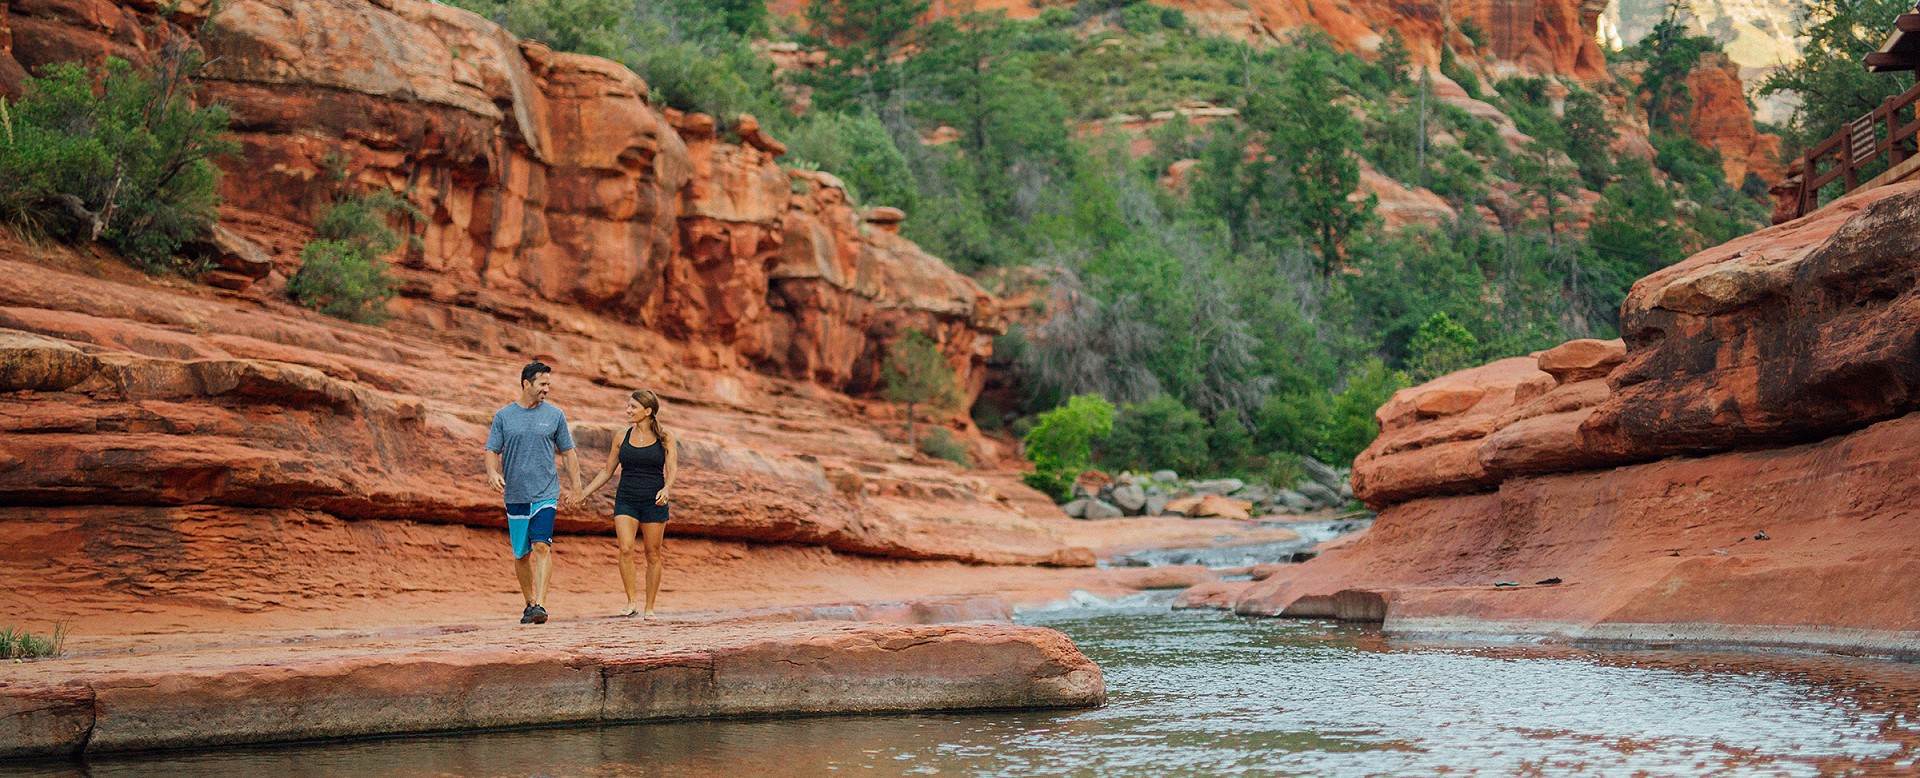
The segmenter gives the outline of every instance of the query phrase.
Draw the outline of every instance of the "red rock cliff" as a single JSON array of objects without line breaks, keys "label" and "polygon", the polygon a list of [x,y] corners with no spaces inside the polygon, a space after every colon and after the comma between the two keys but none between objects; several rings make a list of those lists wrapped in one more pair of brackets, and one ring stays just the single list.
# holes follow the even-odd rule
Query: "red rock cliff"
[{"label": "red rock cliff", "polygon": [[1805,219],[1749,235],[1646,277],[1634,286],[1623,310],[1624,342],[1576,341],[1533,356],[1504,360],[1402,391],[1377,413],[1384,433],[1355,463],[1354,491],[1381,513],[1368,537],[1248,588],[1234,606],[1247,613],[1385,618],[1388,628],[1411,632],[1516,632],[1638,642],[1731,642],[1853,648],[1911,655],[1920,637],[1920,508],[1920,471],[1911,460],[1920,446],[1920,249],[1910,225],[1920,216],[1920,185],[1903,184],[1860,193]]},{"label": "red rock cliff", "polygon": [[[832,175],[782,170],[778,145],[743,117],[719,132],[710,116],[671,116],[647,103],[647,86],[622,66],[518,41],[474,14],[421,0],[228,1],[199,41],[211,56],[206,94],[231,106],[241,154],[227,161],[221,224],[265,252],[210,275],[224,288],[143,276],[110,257],[0,240],[0,526],[6,604],[70,616],[197,603],[223,608],[408,592],[493,592],[499,497],[483,488],[479,450],[489,414],[513,397],[516,366],[537,355],[559,370],[555,400],[570,414],[589,475],[613,439],[627,388],[657,389],[680,436],[684,474],[674,508],[675,536],[809,545],[864,555],[993,563],[1092,564],[982,479],[899,447],[895,409],[848,397],[874,387],[883,346],[911,326],[929,331],[973,392],[1000,321],[995,299],[896,233],[899,213],[855,214]],[[316,211],[336,194],[332,165],[363,187],[388,187],[420,206],[419,246],[394,259],[404,286],[384,327],[347,324],[289,305],[274,290],[295,268]],[[161,20],[155,3],[86,1],[0,3],[2,86],[46,62],[146,57],[160,38],[197,28],[204,5],[189,2]],[[562,519],[563,531],[605,533],[605,502]],[[992,444],[971,438],[976,455],[992,459]]]},{"label": "red rock cliff", "polygon": [[[648,103],[648,85],[618,64],[523,43],[474,14],[422,0],[306,3],[283,0],[225,2],[201,42],[211,61],[203,80],[209,98],[231,105],[243,153],[226,161],[224,224],[263,244],[289,274],[315,214],[339,188],[324,172],[338,164],[361,185],[402,191],[427,217],[415,230],[423,244],[403,257],[404,295],[511,320],[560,318],[567,307],[658,332],[686,346],[684,358],[706,367],[756,369],[856,392],[873,389],[884,345],[909,327],[924,329],[941,342],[963,384],[977,390],[990,336],[1000,329],[994,299],[904,239],[870,228],[851,212],[832,177],[792,180],[776,161],[779,144],[754,130],[729,143],[708,116],[669,118]],[[56,61],[144,58],[157,39],[186,29],[154,18],[152,3],[12,3],[4,18],[17,44],[0,70],[0,86],[17,90],[17,71]],[[401,303],[396,311],[409,322],[439,327],[426,307]],[[171,21],[196,25],[203,7],[190,3]]]}]

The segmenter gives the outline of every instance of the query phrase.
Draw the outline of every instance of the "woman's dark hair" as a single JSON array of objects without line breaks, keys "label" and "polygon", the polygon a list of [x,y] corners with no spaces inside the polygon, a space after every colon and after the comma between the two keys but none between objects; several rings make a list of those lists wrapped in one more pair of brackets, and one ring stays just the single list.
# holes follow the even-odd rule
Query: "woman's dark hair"
[{"label": "woman's dark hair", "polygon": [[655,438],[664,444],[671,440],[659,422],[660,401],[656,394],[648,390],[641,389],[633,391],[630,395],[631,399],[652,411],[648,420]]},{"label": "woman's dark hair", "polygon": [[520,379],[522,383],[529,383],[535,381],[537,376],[543,373],[551,373],[551,367],[539,361],[534,361],[523,367]]}]

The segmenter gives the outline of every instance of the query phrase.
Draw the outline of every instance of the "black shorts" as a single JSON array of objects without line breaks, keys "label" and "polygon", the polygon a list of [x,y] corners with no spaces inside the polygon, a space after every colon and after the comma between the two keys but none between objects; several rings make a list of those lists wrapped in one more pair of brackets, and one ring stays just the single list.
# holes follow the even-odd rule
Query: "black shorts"
[{"label": "black shorts", "polygon": [[622,499],[616,499],[614,506],[614,514],[635,517],[641,523],[666,523],[669,518],[669,506],[657,504],[650,499],[642,501],[630,501]]}]

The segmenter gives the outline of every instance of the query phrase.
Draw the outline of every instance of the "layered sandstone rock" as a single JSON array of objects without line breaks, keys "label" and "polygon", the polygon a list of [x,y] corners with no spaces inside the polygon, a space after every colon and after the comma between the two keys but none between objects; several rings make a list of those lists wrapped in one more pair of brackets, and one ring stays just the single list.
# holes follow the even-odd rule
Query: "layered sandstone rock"
[{"label": "layered sandstone rock", "polygon": [[[0,4],[0,30],[13,33],[5,65],[147,57],[167,38],[194,34],[210,56],[204,94],[231,106],[240,153],[224,162],[222,229],[206,248],[221,264],[220,288],[138,274],[109,256],[0,240],[0,533],[12,551],[1,567],[32,582],[0,591],[0,602],[110,632],[164,612],[248,614],[323,610],[359,598],[399,598],[416,614],[441,600],[510,592],[498,545],[479,545],[503,525],[497,495],[484,489],[479,451],[491,413],[514,397],[517,366],[538,357],[559,371],[554,401],[569,412],[588,477],[614,441],[628,389],[644,386],[662,395],[683,456],[673,507],[674,537],[733,559],[768,544],[891,559],[1090,566],[1094,561],[979,476],[919,457],[895,442],[894,411],[853,397],[876,387],[886,345],[912,328],[934,336],[962,385],[977,392],[1001,315],[994,297],[886,227],[887,214],[855,215],[832,176],[783,170],[779,144],[749,120],[671,114],[648,103],[648,86],[621,65],[518,41],[476,15],[424,0],[315,3],[261,0],[222,3],[212,25],[200,28],[207,6],[101,2]],[[345,191],[395,190],[421,211],[403,225],[421,240],[391,259],[403,287],[381,327],[347,324],[287,304],[279,294],[321,209]],[[605,495],[561,517],[562,532],[605,534],[609,507]],[[964,416],[935,420],[971,438]]]},{"label": "layered sandstone rock", "polygon": [[748,715],[1097,706],[1106,694],[1099,668],[1057,631],[1012,625],[900,626],[832,622],[660,625],[637,631],[631,621],[615,620],[516,629],[509,638],[502,629],[286,646],[219,647],[87,659],[84,666],[57,660],[0,668],[0,755],[9,758],[544,725]]},{"label": "layered sandstone rock", "polygon": [[[1920,601],[1904,595],[1920,577],[1913,563],[1920,478],[1909,460],[1920,436],[1920,243],[1909,226],[1920,214],[1920,184],[1903,184],[1857,194],[1805,219],[1749,235],[1646,277],[1635,285],[1623,309],[1624,342],[1584,341],[1458,373],[1398,393],[1377,414],[1383,433],[1355,463],[1356,494],[1382,512],[1369,535],[1234,593],[1208,593],[1244,613],[1384,619],[1390,629],[1408,632],[1533,632],[1597,640],[1742,642],[1911,653],[1920,642]],[[1859,591],[1877,592],[1870,605],[1856,599]]]},{"label": "layered sandstone rock", "polygon": [[[210,58],[202,81],[206,97],[229,105],[242,153],[224,161],[224,226],[277,254],[282,275],[292,274],[309,225],[326,204],[349,189],[387,188],[411,199],[425,217],[409,227],[421,241],[395,260],[405,268],[403,294],[430,304],[395,306],[406,323],[441,329],[455,319],[490,319],[577,330],[585,325],[575,309],[694,345],[690,359],[715,368],[763,370],[858,393],[874,389],[885,346],[909,328],[924,330],[941,344],[964,386],[977,387],[991,338],[1001,327],[992,297],[897,235],[880,235],[844,212],[845,195],[828,176],[795,203],[788,174],[775,160],[783,148],[746,115],[724,128],[711,117],[663,112],[648,104],[648,86],[620,64],[521,42],[472,13],[424,0],[342,3],[248,0],[222,4],[199,42]],[[148,57],[163,37],[191,34],[204,7],[157,19],[150,4],[95,2],[83,7],[14,3],[0,21],[34,43],[14,46],[9,63],[32,69],[51,62]],[[786,260],[811,254],[843,272],[807,274]]]}]

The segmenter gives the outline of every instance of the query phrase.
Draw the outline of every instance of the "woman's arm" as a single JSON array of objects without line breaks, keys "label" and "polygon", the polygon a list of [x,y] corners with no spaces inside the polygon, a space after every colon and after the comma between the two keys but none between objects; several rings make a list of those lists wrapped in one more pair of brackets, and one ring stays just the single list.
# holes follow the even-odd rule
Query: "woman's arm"
[{"label": "woman's arm", "polygon": [[619,466],[618,455],[621,447],[622,439],[616,438],[611,447],[605,464],[601,470],[575,497],[574,504],[577,505],[583,502],[611,478]]},{"label": "woman's arm", "polygon": [[677,472],[677,439],[670,439],[664,442],[666,451],[663,469],[663,485],[656,497],[656,504],[667,505],[670,490],[675,480]]}]

